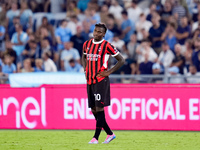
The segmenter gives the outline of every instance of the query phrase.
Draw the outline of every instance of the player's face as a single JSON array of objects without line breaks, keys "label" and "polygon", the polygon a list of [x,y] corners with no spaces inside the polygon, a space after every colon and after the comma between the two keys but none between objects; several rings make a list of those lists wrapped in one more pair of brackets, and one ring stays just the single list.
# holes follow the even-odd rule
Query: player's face
[{"label": "player's face", "polygon": [[105,33],[104,28],[99,27],[95,27],[94,31],[93,32],[94,40],[97,41],[101,41],[105,35]]}]

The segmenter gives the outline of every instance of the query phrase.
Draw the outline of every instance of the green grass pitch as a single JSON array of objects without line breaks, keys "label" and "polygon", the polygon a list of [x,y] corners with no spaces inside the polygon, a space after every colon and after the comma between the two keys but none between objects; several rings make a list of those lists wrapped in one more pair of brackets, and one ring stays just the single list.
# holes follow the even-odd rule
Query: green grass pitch
[{"label": "green grass pitch", "polygon": [[200,132],[183,132],[161,131],[114,131],[117,137],[111,143],[107,144],[101,144],[107,136],[103,130],[99,139],[99,144],[91,145],[87,144],[92,137],[95,131],[71,130],[0,130],[0,150],[200,150]]}]

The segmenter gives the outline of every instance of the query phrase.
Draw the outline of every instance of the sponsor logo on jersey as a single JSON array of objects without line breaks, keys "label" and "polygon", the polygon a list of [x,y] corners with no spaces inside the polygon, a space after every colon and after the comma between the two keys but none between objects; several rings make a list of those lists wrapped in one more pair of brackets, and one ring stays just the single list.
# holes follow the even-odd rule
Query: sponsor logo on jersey
[{"label": "sponsor logo on jersey", "polygon": [[87,54],[87,60],[92,61],[98,61],[98,58],[101,58],[101,55],[95,54]]}]

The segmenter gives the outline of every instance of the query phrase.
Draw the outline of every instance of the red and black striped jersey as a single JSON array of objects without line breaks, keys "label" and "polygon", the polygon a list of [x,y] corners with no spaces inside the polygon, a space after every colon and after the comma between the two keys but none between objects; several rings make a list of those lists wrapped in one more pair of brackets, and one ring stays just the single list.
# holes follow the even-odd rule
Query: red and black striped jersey
[{"label": "red and black striped jersey", "polygon": [[94,84],[104,79],[103,77],[99,78],[98,76],[97,78],[97,74],[102,71],[107,70],[108,64],[108,60],[110,55],[114,56],[118,55],[119,52],[115,47],[105,40],[104,39],[98,42],[95,42],[94,39],[93,39],[86,41],[83,46],[83,54],[86,55],[86,72],[87,84]]}]

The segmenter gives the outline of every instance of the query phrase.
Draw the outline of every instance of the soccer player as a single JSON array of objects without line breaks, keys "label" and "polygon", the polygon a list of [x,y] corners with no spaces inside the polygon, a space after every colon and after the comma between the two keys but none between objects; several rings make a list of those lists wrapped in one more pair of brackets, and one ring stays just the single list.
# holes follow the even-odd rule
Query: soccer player
[{"label": "soccer player", "polygon": [[[82,61],[86,77],[87,83],[88,104],[96,120],[96,128],[94,136],[90,142],[88,143],[91,144],[98,144],[98,140],[100,133],[102,129],[103,128],[107,134],[107,137],[103,143],[108,143],[114,139],[116,138],[115,134],[112,132],[107,123],[105,118],[104,107],[110,105],[110,84],[108,76],[112,73],[119,69],[124,63],[125,61],[124,59],[118,50],[108,42],[102,38],[105,36],[107,29],[105,25],[101,23],[97,23],[99,24],[96,24],[93,33],[94,38],[89,40],[85,42],[83,46],[83,50]],[[110,55],[111,55],[116,58],[117,62],[112,68],[108,70],[108,60]]]}]

